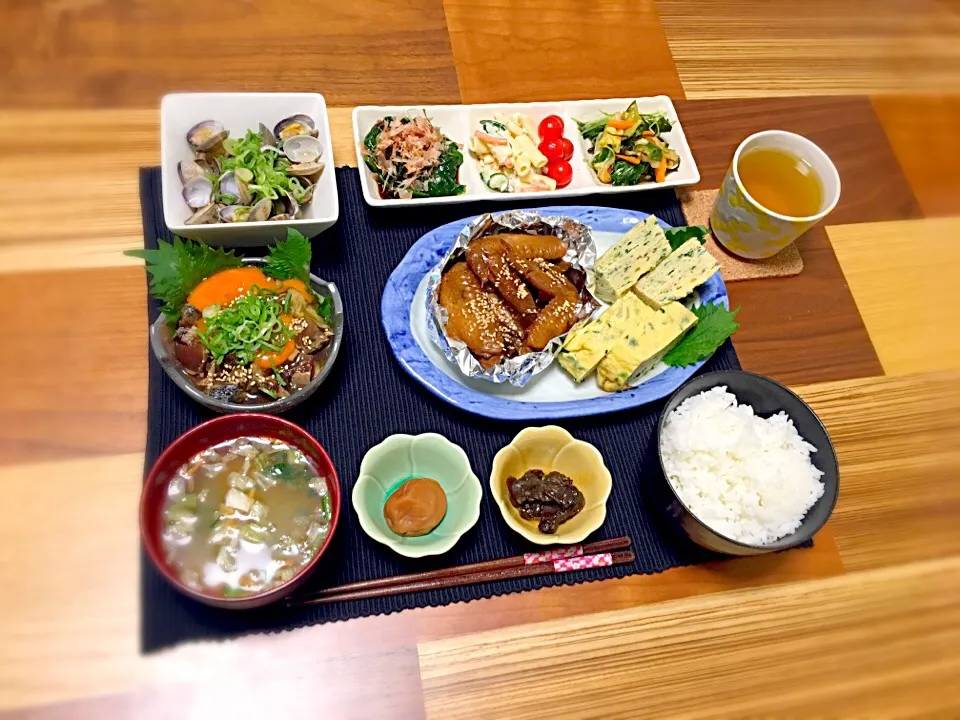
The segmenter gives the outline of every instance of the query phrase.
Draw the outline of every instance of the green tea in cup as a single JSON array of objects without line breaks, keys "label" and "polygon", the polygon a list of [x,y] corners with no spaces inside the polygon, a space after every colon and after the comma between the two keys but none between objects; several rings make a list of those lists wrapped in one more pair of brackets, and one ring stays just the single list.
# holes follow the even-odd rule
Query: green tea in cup
[{"label": "green tea in cup", "polygon": [[809,162],[788,150],[774,147],[752,149],[740,156],[738,167],[739,177],[745,189],[756,202],[767,209],[785,216],[804,217],[815,215],[821,210],[823,199],[823,187],[818,175]]},{"label": "green tea in cup", "polygon": [[785,131],[771,130],[750,135],[738,148],[722,184],[711,218],[712,232],[717,241],[732,253],[750,259],[762,259],[776,254],[828,214],[837,204],[840,193],[840,179],[835,167],[823,150],[804,137]]}]

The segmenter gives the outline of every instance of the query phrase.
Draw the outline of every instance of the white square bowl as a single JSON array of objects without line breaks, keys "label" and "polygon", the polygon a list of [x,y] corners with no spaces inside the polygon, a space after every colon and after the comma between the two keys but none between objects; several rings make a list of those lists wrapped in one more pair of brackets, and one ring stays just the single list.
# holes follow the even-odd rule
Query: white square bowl
[{"label": "white square bowl", "polygon": [[[168,228],[175,234],[226,247],[260,246],[285,238],[287,227],[293,227],[310,239],[336,223],[339,213],[339,202],[330,130],[324,97],[316,93],[175,93],[164,96],[161,103],[161,169],[164,218]],[[321,160],[326,166],[316,186],[313,199],[303,209],[302,217],[296,220],[189,225],[184,222],[192,212],[182,198],[182,187],[177,168],[179,161],[193,159],[193,153],[186,140],[186,132],[198,122],[209,119],[220,121],[233,137],[242,137],[248,129],[255,129],[261,122],[271,129],[278,121],[299,113],[306,114],[315,121],[323,148]]]}]

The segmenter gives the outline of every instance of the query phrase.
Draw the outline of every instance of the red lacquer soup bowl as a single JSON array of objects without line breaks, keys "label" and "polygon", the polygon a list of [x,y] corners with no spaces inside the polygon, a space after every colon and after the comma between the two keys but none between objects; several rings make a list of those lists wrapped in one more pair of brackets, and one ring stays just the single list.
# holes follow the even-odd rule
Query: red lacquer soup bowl
[{"label": "red lacquer soup bowl", "polygon": [[[201,424],[178,437],[160,456],[150,471],[141,495],[140,510],[140,525],[142,538],[149,557],[160,573],[179,591],[200,602],[222,608],[242,609],[262,606],[288,596],[303,583],[329,547],[338,522],[341,505],[341,492],[335,468],[325,449],[304,430],[291,422],[266,414],[244,413],[221,416]],[[162,539],[164,506],[169,482],[176,476],[178,470],[196,454],[208,448],[244,436],[256,436],[280,440],[301,450],[313,463],[328,484],[331,516],[328,535],[313,557],[288,581],[260,592],[238,597],[223,597],[198,591],[185,584],[167,561]]]}]

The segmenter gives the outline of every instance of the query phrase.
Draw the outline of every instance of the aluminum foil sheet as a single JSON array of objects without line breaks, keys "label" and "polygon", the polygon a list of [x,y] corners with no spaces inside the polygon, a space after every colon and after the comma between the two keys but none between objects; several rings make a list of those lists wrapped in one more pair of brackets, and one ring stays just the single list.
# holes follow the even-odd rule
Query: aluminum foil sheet
[{"label": "aluminum foil sheet", "polygon": [[544,216],[532,211],[510,211],[502,213],[482,215],[465,227],[443,259],[430,271],[426,293],[428,330],[432,339],[465,376],[522,387],[534,376],[552,364],[567,334],[560,335],[549,342],[543,351],[529,353],[505,360],[485,370],[463,342],[449,338],[445,332],[447,312],[439,303],[439,289],[442,273],[448,266],[464,257],[466,246],[474,239],[493,234],[508,232],[523,232],[540,235],[556,235],[569,245],[564,258],[574,269],[583,272],[581,295],[577,310],[578,323],[590,316],[600,305],[587,289],[587,277],[592,270],[596,257],[595,245],[590,227],[570,218],[559,216]]}]

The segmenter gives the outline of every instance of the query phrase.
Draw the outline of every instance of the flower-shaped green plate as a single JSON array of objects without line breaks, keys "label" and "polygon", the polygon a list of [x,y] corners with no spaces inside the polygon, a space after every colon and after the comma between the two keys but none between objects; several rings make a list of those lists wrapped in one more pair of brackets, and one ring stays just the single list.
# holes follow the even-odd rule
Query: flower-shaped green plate
[{"label": "flower-shaped green plate", "polygon": [[[482,495],[481,483],[472,470],[466,453],[458,446],[439,434],[427,433],[415,436],[403,434],[392,435],[367,451],[361,463],[360,474],[352,493],[352,503],[364,532],[375,540],[388,546],[399,554],[414,558],[445,553],[452,548],[463,534],[478,522]],[[392,532],[384,519],[383,510],[387,499],[404,481],[415,477],[431,478],[439,483],[447,496],[447,511],[441,523],[427,535],[416,537],[403,537]]]}]

